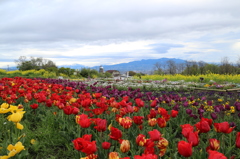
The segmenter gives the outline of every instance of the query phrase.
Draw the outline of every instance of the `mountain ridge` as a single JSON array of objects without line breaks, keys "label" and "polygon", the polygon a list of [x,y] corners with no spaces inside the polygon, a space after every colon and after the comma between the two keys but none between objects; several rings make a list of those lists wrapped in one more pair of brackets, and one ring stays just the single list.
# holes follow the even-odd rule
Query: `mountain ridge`
[{"label": "mountain ridge", "polygon": [[[153,71],[154,69],[154,64],[156,64],[158,62],[163,65],[166,64],[167,61],[171,60],[175,62],[177,64],[186,62],[186,60],[179,59],[175,58],[161,58],[157,59],[145,59],[134,61],[129,62],[125,63],[121,63],[113,65],[100,65],[104,67],[104,72],[108,70],[117,70],[121,72],[122,73],[124,73],[128,71],[140,72],[145,73],[149,73]],[[61,65],[57,66],[58,68],[63,67],[68,68],[81,70],[83,68],[87,68],[94,69],[98,71],[100,66],[95,66],[91,67],[83,65],[78,63],[75,63],[71,65]],[[0,68],[1,69],[12,71],[17,70],[17,67],[9,67],[8,69],[6,68]]]},{"label": "mountain ridge", "polygon": [[[129,71],[140,72],[144,73],[148,73],[154,70],[154,64],[156,64],[158,62],[164,65],[167,61],[171,60],[175,62],[176,64],[181,63],[183,63],[187,61],[185,60],[173,58],[161,58],[159,59],[143,59],[139,61],[133,61],[125,63],[123,63],[112,65],[100,65],[104,68],[104,72],[108,70],[117,70],[121,72],[122,73]],[[100,64],[99,66],[96,66],[90,67],[79,64],[74,64],[72,65],[61,65],[61,67],[66,67],[74,69],[90,68],[91,69],[99,70]]]}]

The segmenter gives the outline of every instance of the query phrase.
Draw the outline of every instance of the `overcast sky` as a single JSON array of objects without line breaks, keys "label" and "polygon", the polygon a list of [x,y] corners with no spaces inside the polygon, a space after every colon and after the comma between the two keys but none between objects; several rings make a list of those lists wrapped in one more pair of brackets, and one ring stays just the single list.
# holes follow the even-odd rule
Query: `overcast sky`
[{"label": "overcast sky", "polygon": [[164,57],[198,61],[202,60],[206,62],[220,62],[224,57],[228,57],[231,62],[235,62],[240,56],[240,0],[20,0],[0,0],[0,67],[15,66],[14,60],[17,60],[20,56],[33,57],[40,57],[51,60],[57,65],[74,64],[76,63],[88,66],[108,65],[133,61],[144,59],[156,59]]}]

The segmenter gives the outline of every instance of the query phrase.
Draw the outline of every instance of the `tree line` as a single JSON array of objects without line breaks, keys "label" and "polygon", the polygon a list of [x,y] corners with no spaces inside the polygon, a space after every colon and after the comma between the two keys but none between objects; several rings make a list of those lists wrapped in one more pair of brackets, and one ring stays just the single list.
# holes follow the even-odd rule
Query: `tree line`
[{"label": "tree line", "polygon": [[19,59],[15,60],[15,62],[17,65],[18,70],[22,71],[33,70],[38,70],[43,69],[49,72],[53,72],[56,73],[57,76],[61,76],[62,74],[69,77],[77,77],[81,78],[82,77],[86,78],[103,77],[111,77],[111,74],[107,72],[103,73],[99,73],[97,70],[88,68],[83,68],[78,70],[65,67],[62,67],[58,68],[56,64],[52,61],[48,59],[45,59],[41,57],[35,57],[37,58],[32,57],[31,56],[29,60],[28,58],[24,56],[20,56]]},{"label": "tree line", "polygon": [[183,63],[176,63],[175,61],[171,60],[166,61],[166,63],[162,63],[158,62],[154,64],[154,70],[152,74],[179,74],[190,75],[207,74],[211,73],[220,74],[240,74],[240,58],[235,62],[237,63],[233,63],[229,61],[228,57],[224,57],[219,64],[207,63],[203,61],[200,61],[188,60]]},{"label": "tree line", "polygon": [[[228,58],[229,57],[224,57],[219,64],[207,63],[203,61],[198,61],[188,60],[183,63],[177,63],[173,60],[169,60],[164,63],[156,62],[158,63],[153,64],[153,71],[149,74],[155,74],[159,75],[164,74],[177,74],[190,75],[207,74],[211,73],[220,74],[240,74],[240,56],[238,59],[235,63],[230,62]],[[30,57],[30,59],[24,56],[20,56],[19,59],[15,60],[16,65],[17,63],[17,67],[20,71],[33,70],[38,70],[43,69],[47,71],[56,73],[57,77],[63,74],[69,77],[73,76],[78,77],[90,78],[97,77],[111,77],[111,74],[108,72],[103,73],[99,73],[97,70],[89,68],[83,68],[78,70],[65,67],[62,67],[58,68],[54,62],[48,59],[45,59],[41,57],[33,58],[35,57]],[[129,71],[129,75],[132,76],[136,75],[139,76],[145,75],[142,73],[137,73],[133,71]]]}]

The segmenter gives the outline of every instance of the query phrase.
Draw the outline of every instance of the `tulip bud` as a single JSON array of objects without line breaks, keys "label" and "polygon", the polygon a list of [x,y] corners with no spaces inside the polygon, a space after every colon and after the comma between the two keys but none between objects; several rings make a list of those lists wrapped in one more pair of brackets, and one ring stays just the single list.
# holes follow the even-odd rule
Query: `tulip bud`
[{"label": "tulip bud", "polygon": [[122,151],[124,153],[129,151],[130,149],[130,144],[129,140],[122,140],[120,146],[121,153]]}]

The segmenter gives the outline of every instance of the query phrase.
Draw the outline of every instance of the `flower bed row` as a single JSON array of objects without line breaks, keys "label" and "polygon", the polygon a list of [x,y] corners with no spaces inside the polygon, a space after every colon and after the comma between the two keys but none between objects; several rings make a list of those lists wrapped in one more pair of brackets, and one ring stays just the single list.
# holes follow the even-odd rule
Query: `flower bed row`
[{"label": "flower bed row", "polygon": [[[115,89],[111,89],[104,87],[98,87],[81,83],[63,82],[60,84],[53,80],[14,78],[2,78],[0,81],[0,98],[1,103],[8,103],[1,105],[2,122],[6,122],[6,117],[10,120],[11,110],[9,105],[20,105],[19,110],[23,106],[25,114],[22,118],[21,126],[17,126],[17,130],[13,130],[13,135],[8,135],[9,123],[3,128],[4,132],[0,137],[1,141],[1,154],[8,153],[4,150],[6,142],[21,142],[25,147],[25,155],[20,156],[27,159],[29,155],[37,155],[41,150],[30,143],[33,139],[37,139],[40,146],[45,145],[41,140],[46,139],[50,141],[55,141],[54,135],[59,135],[64,137],[65,145],[61,149],[71,152],[71,157],[88,159],[99,158],[108,158],[112,159],[119,158],[129,159],[162,158],[168,157],[175,158],[182,158],[186,157],[199,158],[233,158],[240,155],[238,148],[240,147],[239,120],[240,102],[236,101],[234,105],[229,105],[227,101],[220,99],[216,101],[209,100],[204,96],[199,97],[190,96],[184,96],[184,94],[154,94],[150,92],[142,92],[138,90],[119,91]],[[41,125],[47,132],[49,129],[49,138],[42,136],[35,132],[46,133],[40,129]],[[12,121],[16,124],[21,121],[14,118]],[[26,137],[18,137],[25,133]],[[16,109],[13,113],[18,113]]]}]

